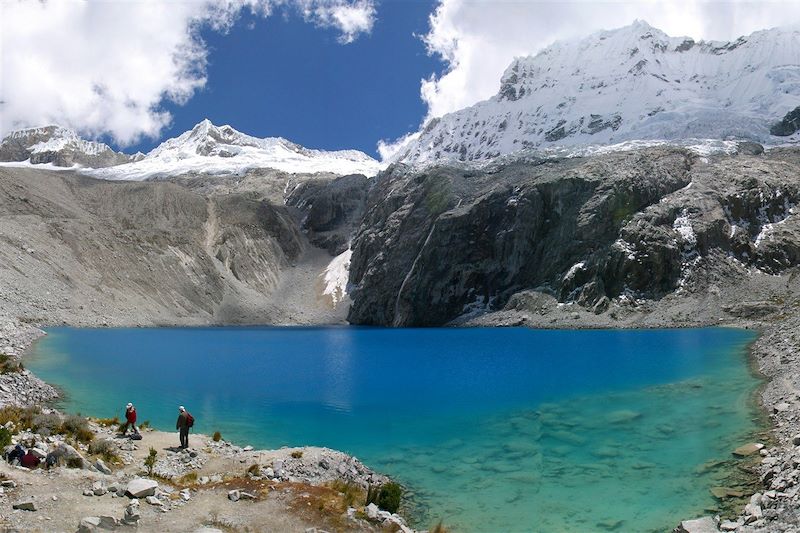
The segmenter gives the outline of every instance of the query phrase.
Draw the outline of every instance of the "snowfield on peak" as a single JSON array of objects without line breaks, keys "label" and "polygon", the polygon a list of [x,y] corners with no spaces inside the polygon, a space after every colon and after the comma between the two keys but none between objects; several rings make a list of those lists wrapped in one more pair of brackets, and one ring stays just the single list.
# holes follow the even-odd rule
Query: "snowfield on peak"
[{"label": "snowfield on peak", "polygon": [[84,173],[95,177],[114,180],[139,180],[171,177],[190,174],[239,175],[251,169],[269,168],[292,173],[310,173],[325,172],[342,175],[351,174],[361,174],[373,176],[383,169],[383,165],[363,152],[355,150],[328,151],[308,149],[279,137],[257,138],[239,132],[229,125],[215,126],[209,120],[204,120],[192,129],[175,138],[167,140],[138,161],[101,169],[85,169]]},{"label": "snowfield on peak", "polygon": [[631,25],[613,31],[601,31],[583,39],[555,43],[533,56],[515,59],[503,75],[497,96],[456,112],[429,121],[415,140],[399,151],[392,161],[418,166],[450,162],[479,164],[527,150],[567,149],[594,146],[623,145],[626,141],[751,140],[769,145],[800,142],[800,28],[782,28],[760,31],[731,42],[698,42],[686,37],[671,37],[644,22],[637,21]]}]

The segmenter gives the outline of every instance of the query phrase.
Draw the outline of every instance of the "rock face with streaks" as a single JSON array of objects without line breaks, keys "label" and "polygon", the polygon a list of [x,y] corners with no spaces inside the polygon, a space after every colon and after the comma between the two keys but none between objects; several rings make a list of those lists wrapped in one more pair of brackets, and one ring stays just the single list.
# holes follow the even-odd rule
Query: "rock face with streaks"
[{"label": "rock face with streaks", "polygon": [[514,161],[480,171],[438,166],[419,173],[397,165],[378,178],[371,189],[363,221],[354,241],[350,281],[354,286],[350,322],[402,326],[443,324],[465,314],[502,309],[516,294],[532,290],[552,295],[563,303],[573,302],[596,313],[604,313],[612,301],[659,300],[667,295],[704,291],[720,280],[730,282],[750,276],[752,271],[768,274],[780,273],[800,262],[800,222],[793,216],[800,194],[795,178],[800,170],[800,151],[780,148],[758,156],[749,144],[738,154],[702,157],[682,148],[654,148],[582,158]]}]

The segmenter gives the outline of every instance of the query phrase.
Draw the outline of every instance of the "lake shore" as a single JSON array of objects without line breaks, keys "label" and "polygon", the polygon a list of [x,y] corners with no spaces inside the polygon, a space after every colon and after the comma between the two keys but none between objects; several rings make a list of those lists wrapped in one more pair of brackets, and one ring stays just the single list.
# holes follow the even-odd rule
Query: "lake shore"
[{"label": "lake shore", "polygon": [[[750,353],[754,368],[765,377],[766,382],[759,394],[759,402],[774,424],[774,444],[756,452],[762,457],[754,475],[763,480],[765,489],[753,495],[750,502],[736,521],[720,521],[708,516],[700,522],[694,521],[685,522],[680,531],[703,531],[699,527],[709,527],[713,524],[714,529],[765,532],[792,523],[791,507],[800,503],[800,498],[795,486],[800,473],[794,465],[795,449],[793,439],[800,431],[797,381],[791,376],[800,376],[800,360],[796,360],[793,353],[800,343],[792,331],[797,321],[788,319],[775,323],[760,323],[749,319],[723,325],[734,327],[745,327],[759,330],[762,334],[751,346]],[[12,355],[21,356],[30,344],[43,333],[35,327],[6,317],[1,322],[0,350],[5,346]],[[589,323],[575,318],[571,309],[560,313],[557,323],[539,324],[532,317],[509,316],[497,314],[482,316],[480,325],[487,326],[518,325],[579,328],[584,327],[609,327],[610,325]],[[52,399],[55,389],[28,373],[25,383],[10,387],[6,375],[0,375],[0,394],[0,401],[7,401],[14,397]],[[704,326],[721,324],[694,324]],[[12,391],[6,394],[5,387]],[[637,327],[632,323],[627,327]]]},{"label": "lake shore", "polygon": [[[120,523],[134,499],[122,498],[127,483],[138,477],[152,478],[160,484],[149,503],[136,504],[139,531],[201,531],[208,533],[219,531],[260,530],[319,532],[330,530],[364,531],[369,532],[391,530],[413,533],[402,517],[362,503],[368,487],[389,482],[387,477],[371,470],[354,457],[339,451],[316,447],[283,448],[276,450],[258,450],[197,434],[190,435],[190,450],[179,451],[177,433],[145,430],[141,442],[119,437],[115,427],[105,427],[90,421],[95,441],[109,440],[120,461],[106,464],[110,473],[101,472],[87,446],[80,445],[74,451],[82,456],[84,468],[37,469],[32,471],[0,461],[0,478],[7,480],[0,496],[9,506],[31,502],[36,511],[15,511],[9,514],[0,513],[0,525],[25,530],[65,530],[94,531],[96,518],[106,524]],[[15,405],[26,407],[46,404],[57,399],[58,391],[27,370],[0,374],[0,406]],[[0,314],[0,351],[19,361],[29,346],[44,334],[40,329]],[[55,448],[64,440],[62,435],[43,436],[24,431],[14,437],[19,442],[35,440],[44,453]],[[148,476],[144,464],[150,447],[157,449],[158,459],[152,476]]]}]

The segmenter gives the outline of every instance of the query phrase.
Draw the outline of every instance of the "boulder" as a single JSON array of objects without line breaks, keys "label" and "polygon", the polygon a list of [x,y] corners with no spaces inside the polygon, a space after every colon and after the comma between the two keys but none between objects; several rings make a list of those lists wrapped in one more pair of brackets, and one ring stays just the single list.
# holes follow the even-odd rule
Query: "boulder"
[{"label": "boulder", "polygon": [[255,495],[251,493],[243,491],[240,492],[240,498],[242,499],[253,500],[257,499]]},{"label": "boulder", "polygon": [[776,413],[787,411],[790,407],[790,406],[791,405],[786,402],[780,402],[773,407],[773,411]]},{"label": "boulder", "polygon": [[92,487],[92,491],[95,496],[100,496],[105,495],[108,491],[105,485],[102,481],[95,481]]},{"label": "boulder", "polygon": [[153,496],[158,487],[158,483],[152,480],[143,478],[135,478],[129,482],[126,488],[126,494],[132,498],[143,498],[149,496]]},{"label": "boulder", "polygon": [[369,503],[371,504],[367,505],[365,510],[368,518],[373,519],[373,520],[378,518],[379,509],[375,503]]},{"label": "boulder", "polygon": [[12,508],[18,510],[33,511],[31,512],[37,511],[37,507],[35,503],[32,499],[26,499],[13,504]]},{"label": "boulder", "polygon": [[228,493],[228,499],[234,502],[239,501],[241,497],[241,492],[238,490],[230,490]]},{"label": "boulder", "polygon": [[145,500],[148,504],[159,507],[164,505],[164,503],[156,497],[151,495],[146,497]]},{"label": "boulder", "polygon": [[117,529],[120,525],[120,520],[114,517],[110,516],[100,516],[99,519],[100,519],[99,528],[106,530],[113,530]]},{"label": "boulder", "polygon": [[140,519],[139,502],[138,500],[132,500],[128,505],[125,510],[124,516],[122,522],[127,525],[137,525]]},{"label": "boulder", "polygon": [[712,517],[707,516],[701,518],[683,521],[678,527],[674,529],[674,533],[716,533],[719,531],[715,521]]},{"label": "boulder", "polygon": [[80,533],[91,533],[97,531],[101,523],[100,517],[90,516],[89,517],[85,517],[80,521],[77,532]]},{"label": "boulder", "polygon": [[109,475],[112,473],[111,469],[106,465],[102,459],[98,459],[94,464],[94,467],[100,472],[104,474]]},{"label": "boulder", "polygon": [[740,457],[744,457],[752,455],[758,453],[765,445],[758,443],[750,443],[744,445],[737,448],[732,452],[734,456]]}]

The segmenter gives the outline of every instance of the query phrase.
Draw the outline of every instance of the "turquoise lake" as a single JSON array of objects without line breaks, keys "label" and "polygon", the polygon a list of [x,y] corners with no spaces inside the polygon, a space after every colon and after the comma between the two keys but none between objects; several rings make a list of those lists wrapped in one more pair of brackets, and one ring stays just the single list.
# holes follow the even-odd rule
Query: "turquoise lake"
[{"label": "turquoise lake", "polygon": [[140,420],[150,420],[158,429],[173,430],[178,405],[183,404],[195,415],[197,432],[220,431],[226,439],[259,447],[320,445],[348,451],[373,468],[396,478],[411,489],[412,521],[424,529],[441,520],[457,532],[668,531],[680,520],[700,515],[716,503],[708,492],[729,472],[702,466],[731,458],[730,452],[760,428],[752,397],[760,382],[749,371],[746,346],[756,337],[751,331],[731,329],[554,331],[508,328],[480,329],[260,328],[48,329],[48,336],[34,344],[25,363],[33,372],[67,392],[62,408],[95,416],[121,418],[127,401],[136,403]]}]

